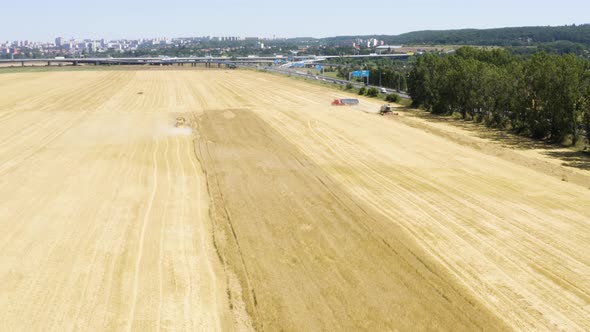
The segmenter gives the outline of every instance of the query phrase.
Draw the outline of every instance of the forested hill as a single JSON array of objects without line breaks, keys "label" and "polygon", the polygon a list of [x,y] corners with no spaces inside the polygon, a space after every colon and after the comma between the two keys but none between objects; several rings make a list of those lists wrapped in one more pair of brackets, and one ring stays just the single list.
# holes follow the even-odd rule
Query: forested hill
[{"label": "forested hill", "polygon": [[481,45],[518,46],[522,46],[541,43],[549,43],[559,41],[568,41],[581,44],[590,45],[590,24],[574,26],[542,27],[526,27],[502,28],[481,30],[475,29],[470,29],[439,31],[422,31],[412,32],[392,37],[387,41],[403,44],[458,44]]},{"label": "forested hill", "polygon": [[[383,40],[389,44],[440,44],[463,45],[486,45],[509,46],[519,46],[536,45],[561,41],[582,44],[590,47],[590,24],[585,24],[581,25],[562,26],[552,27],[520,27],[485,29],[436,30],[421,31],[411,32],[395,36],[370,36]],[[350,39],[350,36],[346,37],[340,37],[326,38],[327,41],[336,41],[339,39]]]}]

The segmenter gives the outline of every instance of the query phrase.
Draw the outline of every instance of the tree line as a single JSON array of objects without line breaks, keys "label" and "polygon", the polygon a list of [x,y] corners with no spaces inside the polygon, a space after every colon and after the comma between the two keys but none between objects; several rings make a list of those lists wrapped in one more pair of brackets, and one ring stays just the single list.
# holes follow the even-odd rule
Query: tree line
[{"label": "tree line", "polygon": [[462,118],[483,122],[492,127],[509,129],[534,138],[561,141],[569,137],[574,146],[579,138],[585,136],[590,140],[590,61],[577,57],[573,54],[557,55],[538,53],[529,58],[517,57],[502,49],[486,50],[465,47],[458,49],[454,55],[442,56],[428,54],[418,58],[408,76],[408,89],[415,107],[421,106],[434,114],[460,114]]},{"label": "tree line", "polygon": [[524,46],[535,45],[541,43],[550,43],[558,41],[567,41],[586,45],[590,47],[590,24],[584,24],[580,25],[572,25],[549,27],[518,27],[486,29],[473,29],[416,31],[403,34],[396,36],[390,36],[382,38],[389,43],[412,44],[433,44],[478,45]]}]

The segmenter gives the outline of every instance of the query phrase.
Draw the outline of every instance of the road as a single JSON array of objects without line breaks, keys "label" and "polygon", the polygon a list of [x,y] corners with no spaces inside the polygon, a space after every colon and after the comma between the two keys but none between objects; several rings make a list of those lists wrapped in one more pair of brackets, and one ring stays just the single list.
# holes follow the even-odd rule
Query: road
[{"label": "road", "polygon": [[363,83],[355,82],[329,77],[325,77],[321,75],[317,75],[309,74],[296,70],[280,68],[281,67],[265,67],[264,70],[289,76],[303,77],[308,79],[312,79],[316,80],[320,79],[324,81],[340,85],[352,84],[355,88],[368,87],[374,87],[380,89],[378,90],[384,89],[389,94],[394,93],[405,99],[412,99],[407,92],[397,90],[378,86],[368,85]]},{"label": "road", "polygon": [[[280,76],[250,71],[145,69],[137,70],[0,74],[0,150],[0,326],[2,330],[308,330],[589,330],[590,326],[590,194],[581,179],[590,179],[590,171],[566,169],[578,177],[572,182],[538,166],[550,161],[505,147],[482,144],[476,138],[445,125],[406,115],[380,117],[378,101],[362,97],[358,107],[332,107],[331,99],[349,97],[347,93]],[[187,119],[188,126],[174,127],[177,116]],[[550,165],[562,169],[554,159]]]}]

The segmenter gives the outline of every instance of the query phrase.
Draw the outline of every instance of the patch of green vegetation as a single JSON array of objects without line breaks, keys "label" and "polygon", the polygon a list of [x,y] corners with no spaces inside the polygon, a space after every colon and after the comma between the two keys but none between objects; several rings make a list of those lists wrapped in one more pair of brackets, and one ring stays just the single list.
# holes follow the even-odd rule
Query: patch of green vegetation
[{"label": "patch of green vegetation", "polygon": [[366,95],[370,97],[378,97],[379,95],[379,90],[376,89],[378,88],[372,87],[368,89],[367,90]]},{"label": "patch of green vegetation", "polygon": [[[302,77],[293,75],[294,76],[288,76],[283,74],[261,70],[258,71],[273,75],[284,77],[288,77],[295,80],[304,81],[310,84],[318,85],[326,87],[332,89],[338,90],[342,92],[349,93],[352,95],[365,95],[368,89],[364,87],[359,88],[355,88],[352,84],[349,83],[345,85],[336,84],[329,82]],[[409,108],[413,100],[399,97],[398,101],[394,102],[404,107]],[[388,94],[378,93],[374,98],[379,99],[386,101]],[[363,89],[363,93],[359,92]]]},{"label": "patch of green vegetation", "polygon": [[340,79],[337,74],[339,73],[335,72],[327,72],[327,71],[323,73],[323,75],[321,73],[317,75],[319,76],[323,76],[328,78]]},{"label": "patch of green vegetation", "polygon": [[400,97],[398,101],[396,103],[401,105],[406,108],[410,108],[412,104],[412,100],[411,99],[403,98]]},{"label": "patch of green vegetation", "polygon": [[394,103],[399,101],[400,97],[400,96],[394,93],[392,93],[385,96],[385,100],[389,102],[394,102]]},{"label": "patch of green vegetation", "polygon": [[430,54],[418,58],[409,75],[409,91],[413,98],[415,108],[421,106],[432,113],[450,115],[458,112],[463,120],[480,122],[494,128],[506,130],[537,139],[558,142],[569,141],[572,146],[584,139],[590,139],[590,61],[571,54],[555,55],[540,52],[529,58],[517,57],[502,49],[484,50],[465,47],[457,50],[455,54],[442,57]]}]

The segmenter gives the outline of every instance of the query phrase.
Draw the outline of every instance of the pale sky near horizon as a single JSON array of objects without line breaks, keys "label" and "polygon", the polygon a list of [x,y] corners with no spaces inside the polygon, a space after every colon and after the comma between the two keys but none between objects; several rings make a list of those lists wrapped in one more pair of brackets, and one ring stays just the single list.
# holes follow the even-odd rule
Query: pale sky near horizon
[{"label": "pale sky near horizon", "polygon": [[553,1],[541,0],[500,0],[483,2],[464,0],[435,1],[431,0],[402,1],[390,0],[359,1],[343,0],[314,1],[306,0],[280,2],[267,0],[190,1],[186,0],[120,0],[80,1],[66,0],[49,3],[43,0],[9,1],[4,0],[0,4],[0,41],[10,40],[51,41],[57,36],[79,38],[107,39],[126,38],[216,36],[304,37],[326,37],[330,36],[380,34],[395,35],[410,31],[438,29],[485,28],[516,26],[539,26],[590,23],[590,1],[574,0]]}]

